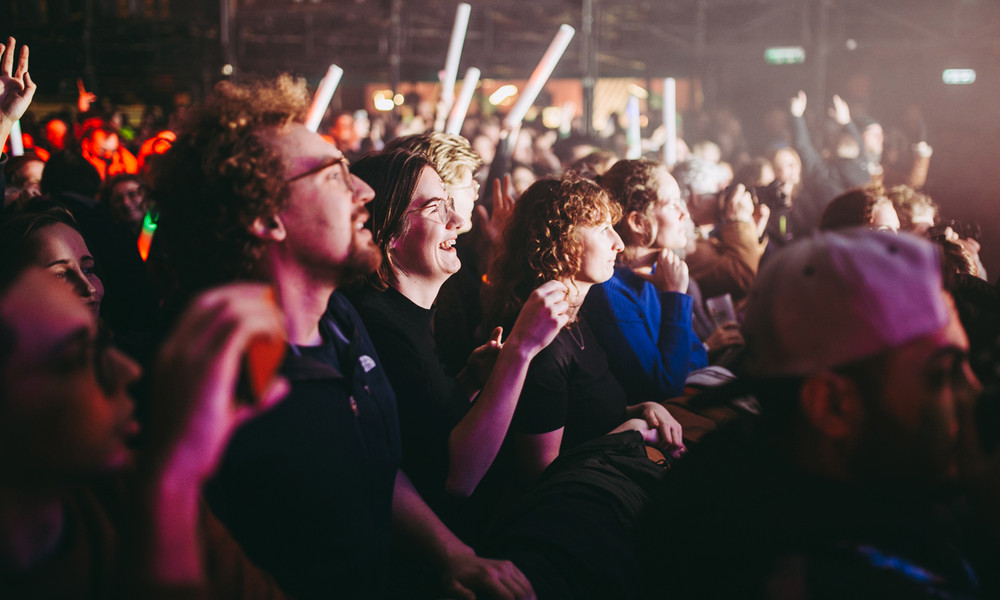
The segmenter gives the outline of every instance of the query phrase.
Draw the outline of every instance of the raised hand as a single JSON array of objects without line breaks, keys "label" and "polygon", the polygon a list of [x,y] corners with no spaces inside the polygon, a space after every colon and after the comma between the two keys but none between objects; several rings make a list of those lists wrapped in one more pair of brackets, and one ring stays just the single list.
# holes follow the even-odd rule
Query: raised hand
[{"label": "raised hand", "polygon": [[793,117],[800,118],[803,116],[807,105],[807,100],[806,93],[801,90],[790,100],[790,111]]},{"label": "raised hand", "polygon": [[833,102],[833,106],[829,111],[830,116],[841,126],[845,126],[851,122],[851,116],[848,104],[838,95],[834,95],[832,100]]},{"label": "raised hand", "polygon": [[515,201],[512,182],[510,174],[505,174],[502,182],[495,177],[490,184],[492,199],[492,217],[483,205],[476,205],[476,210],[484,231],[490,242],[494,243],[499,236],[506,220],[512,211]]},{"label": "raised hand", "polygon": [[520,350],[528,356],[533,356],[549,344],[569,321],[569,303],[567,299],[567,285],[560,281],[550,281],[541,285],[531,293],[520,312],[507,342],[517,344]]},{"label": "raised hand", "polygon": [[287,381],[282,378],[263,384],[266,389],[257,405],[236,398],[237,383],[248,347],[255,342],[283,344],[286,338],[283,315],[275,302],[271,288],[258,284],[235,284],[212,290],[196,298],[182,316],[173,332],[164,344],[155,368],[149,451],[153,468],[161,468],[185,479],[203,481],[214,469],[231,434],[240,423],[273,404],[289,391]]},{"label": "raised hand", "polygon": [[21,118],[29,106],[36,89],[36,86],[28,73],[28,59],[29,53],[27,45],[22,47],[19,55],[16,70],[14,66],[14,54],[16,42],[13,37],[9,37],[5,46],[0,46],[0,146],[5,142],[13,124]]},{"label": "raised hand", "polygon": [[725,202],[724,219],[728,221],[736,221],[753,222],[753,217],[755,209],[752,196],[748,190],[741,184],[737,184],[732,190]]}]

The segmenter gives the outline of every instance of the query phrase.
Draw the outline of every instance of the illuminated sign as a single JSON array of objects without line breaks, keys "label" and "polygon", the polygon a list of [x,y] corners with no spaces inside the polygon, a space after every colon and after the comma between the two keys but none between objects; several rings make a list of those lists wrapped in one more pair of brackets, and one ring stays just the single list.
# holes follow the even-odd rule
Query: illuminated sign
[{"label": "illuminated sign", "polygon": [[805,49],[802,47],[772,47],[766,49],[764,53],[765,61],[769,64],[781,65],[784,64],[794,64],[803,63],[805,59]]},{"label": "illuminated sign", "polygon": [[976,79],[976,73],[974,69],[945,69],[942,73],[942,79],[943,83],[951,85],[966,85],[974,83]]}]

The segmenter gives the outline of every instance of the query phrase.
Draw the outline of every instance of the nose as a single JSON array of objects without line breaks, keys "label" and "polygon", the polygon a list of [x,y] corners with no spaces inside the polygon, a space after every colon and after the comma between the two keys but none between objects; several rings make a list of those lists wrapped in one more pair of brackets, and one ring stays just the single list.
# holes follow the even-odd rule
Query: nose
[{"label": "nose", "polygon": [[354,200],[356,203],[365,204],[374,199],[375,195],[373,189],[363,180],[357,176],[352,174],[351,178],[354,194]]},{"label": "nose", "polygon": [[616,230],[611,229],[613,236],[613,244],[612,249],[617,253],[622,252],[625,248],[624,244],[622,239]]},{"label": "nose", "polygon": [[133,404],[128,392],[128,387],[138,381],[142,374],[142,369],[139,364],[121,351],[113,347],[107,349],[101,360],[101,383],[107,395],[117,400],[121,400],[121,408],[130,414],[133,409]]},{"label": "nose", "polygon": [[88,299],[97,297],[97,289],[82,271],[78,268],[74,268],[67,272],[67,279],[71,284],[76,292],[81,298]]},{"label": "nose", "polygon": [[450,229],[462,229],[468,222],[455,210],[449,210],[448,222],[446,223],[446,227]]}]

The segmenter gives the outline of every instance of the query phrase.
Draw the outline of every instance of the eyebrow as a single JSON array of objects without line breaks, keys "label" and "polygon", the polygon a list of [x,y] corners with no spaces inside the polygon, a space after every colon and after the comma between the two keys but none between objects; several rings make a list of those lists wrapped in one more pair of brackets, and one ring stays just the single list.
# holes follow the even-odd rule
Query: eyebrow
[{"label": "eyebrow", "polygon": [[448,198],[446,197],[433,197],[423,202],[416,210],[420,210],[426,208],[434,203],[443,201],[447,202]]},{"label": "eyebrow", "polygon": [[336,157],[331,156],[323,159],[312,167],[300,173],[293,176],[288,179],[289,182],[304,178],[318,173],[326,169],[334,166],[347,159],[344,155]]}]

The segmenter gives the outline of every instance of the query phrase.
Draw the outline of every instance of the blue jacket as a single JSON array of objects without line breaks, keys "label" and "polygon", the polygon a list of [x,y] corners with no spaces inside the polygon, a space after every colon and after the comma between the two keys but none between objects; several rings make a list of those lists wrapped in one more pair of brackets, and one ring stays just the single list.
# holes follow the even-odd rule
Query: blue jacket
[{"label": "blue jacket", "polygon": [[614,276],[599,286],[594,286],[589,292],[583,307],[583,314],[608,356],[611,369],[628,393],[630,404],[648,400],[662,400],[681,395],[688,372],[708,365],[706,350],[692,328],[692,296],[674,292],[660,292],[651,284],[624,267],[616,267]]}]

